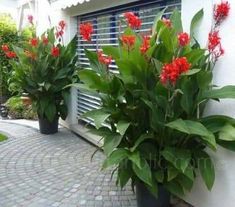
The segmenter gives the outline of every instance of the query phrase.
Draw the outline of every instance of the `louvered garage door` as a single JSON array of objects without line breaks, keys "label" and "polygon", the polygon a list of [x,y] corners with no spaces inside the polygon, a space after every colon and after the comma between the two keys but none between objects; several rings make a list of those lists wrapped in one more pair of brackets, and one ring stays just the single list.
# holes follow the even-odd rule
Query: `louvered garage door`
[{"label": "louvered garage door", "polygon": [[[80,23],[91,22],[94,27],[94,33],[92,36],[92,43],[89,43],[82,40],[81,36],[79,36],[78,47],[79,65],[84,68],[89,68],[89,63],[87,58],[85,57],[84,48],[86,48],[93,51],[97,51],[102,46],[107,45],[111,45],[115,46],[118,45],[118,37],[123,31],[126,27],[125,23],[122,21],[119,21],[123,19],[123,13],[127,11],[132,11],[139,15],[143,23],[140,32],[145,33],[143,32],[149,33],[152,25],[156,15],[159,11],[167,7],[165,14],[166,19],[176,7],[180,9],[181,5],[180,0],[171,0],[165,1],[161,0],[157,0],[153,1],[149,0],[147,1],[141,1],[137,3],[123,7],[114,8],[96,13],[78,17],[78,29]],[[78,90],[77,107],[77,117],[80,121],[80,116],[85,112],[99,107],[100,101],[98,97],[94,97],[90,95],[83,93]],[[115,64],[112,64],[109,69],[113,72],[118,72]],[[94,125],[92,120],[87,119],[83,119],[81,123],[86,123]]]}]

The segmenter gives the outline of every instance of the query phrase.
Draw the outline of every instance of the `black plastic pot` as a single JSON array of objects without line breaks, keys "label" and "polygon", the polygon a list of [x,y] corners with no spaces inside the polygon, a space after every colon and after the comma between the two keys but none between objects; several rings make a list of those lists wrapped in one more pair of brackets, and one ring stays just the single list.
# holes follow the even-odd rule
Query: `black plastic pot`
[{"label": "black plastic pot", "polygon": [[137,206],[140,207],[170,207],[170,193],[166,190],[160,185],[158,187],[158,198],[154,197],[151,193],[145,186],[143,183],[137,183],[136,188]]},{"label": "black plastic pot", "polygon": [[52,121],[54,122],[50,122],[48,119],[39,117],[39,128],[41,133],[44,134],[54,134],[58,132],[58,118],[56,118]]}]

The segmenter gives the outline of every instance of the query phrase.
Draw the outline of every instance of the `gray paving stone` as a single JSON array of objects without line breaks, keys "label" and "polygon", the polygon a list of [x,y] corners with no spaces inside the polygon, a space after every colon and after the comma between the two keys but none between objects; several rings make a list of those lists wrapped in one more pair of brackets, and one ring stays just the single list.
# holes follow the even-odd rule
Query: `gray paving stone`
[{"label": "gray paving stone", "polygon": [[[52,135],[43,135],[39,133],[37,129],[28,127],[21,125],[0,120],[0,131],[5,132],[10,136],[8,140],[0,143],[0,207],[94,207],[136,207],[136,202],[135,197],[129,185],[123,192],[119,188],[115,186],[115,178],[111,181],[110,179],[111,171],[100,171],[104,157],[101,152],[97,152],[91,163],[90,158],[96,148],[67,130],[61,127],[58,134]],[[174,202],[177,203],[174,207],[180,206],[180,202]],[[33,127],[36,123],[30,123]]]}]

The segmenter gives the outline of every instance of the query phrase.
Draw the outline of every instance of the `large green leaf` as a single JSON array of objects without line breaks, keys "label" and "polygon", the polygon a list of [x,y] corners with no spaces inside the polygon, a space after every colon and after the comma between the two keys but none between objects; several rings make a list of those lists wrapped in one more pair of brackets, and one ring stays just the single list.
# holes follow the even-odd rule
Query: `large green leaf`
[{"label": "large green leaf", "polygon": [[134,145],[130,150],[133,151],[135,151],[138,146],[143,142],[148,139],[153,139],[153,135],[151,134],[144,134],[140,136],[136,141]]},{"label": "large green leaf", "polygon": [[102,48],[104,53],[107,55],[111,55],[113,57],[111,58],[118,59],[120,58],[120,49],[118,47],[108,46],[103,46]]},{"label": "large green leaf", "polygon": [[120,134],[123,135],[124,135],[126,131],[130,125],[130,123],[126,121],[119,121],[117,124],[117,128]]},{"label": "large green leaf", "polygon": [[96,128],[98,129],[99,128],[103,125],[101,124],[104,124],[105,120],[110,116],[110,113],[107,112],[103,109],[94,109],[94,110],[86,112],[82,117],[88,117],[94,120]]},{"label": "large green leaf", "polygon": [[130,160],[136,165],[137,165],[138,168],[141,168],[141,160],[140,153],[137,151],[133,152],[132,152],[129,157],[129,161]]},{"label": "large green leaf", "polygon": [[119,166],[118,170],[118,174],[117,181],[119,183],[122,189],[125,185],[126,187],[126,185],[130,179],[132,177],[133,173],[132,167],[128,162],[122,161]]},{"label": "large green leaf", "polygon": [[177,176],[176,180],[178,181],[178,182],[183,188],[185,192],[187,191],[191,191],[191,190],[193,186],[193,182],[194,184],[193,180],[192,180],[185,176],[181,174],[182,175]]},{"label": "large green leaf", "polygon": [[211,84],[212,79],[213,75],[212,76],[212,71],[201,71],[197,74],[197,78],[198,86],[200,89],[208,89],[208,88]]},{"label": "large green leaf", "polygon": [[171,181],[169,182],[164,184],[164,187],[172,194],[178,197],[180,197],[184,196],[184,191],[183,187],[177,182],[175,181]]},{"label": "large green leaf", "polygon": [[210,116],[201,118],[200,122],[209,130],[213,133],[217,133],[218,132],[227,124],[235,125],[235,120],[234,118],[222,115],[214,115]]},{"label": "large green leaf", "polygon": [[181,15],[178,9],[174,9],[174,10],[170,18],[173,25],[173,28],[177,31],[175,32],[179,33],[183,31],[182,21],[181,20]]},{"label": "large green leaf", "polygon": [[98,90],[102,92],[107,92],[108,90],[108,86],[106,82],[94,71],[86,69],[78,72],[78,75],[81,81],[91,88],[94,89]]},{"label": "large green leaf", "polygon": [[229,86],[225,86],[219,89],[214,89],[203,92],[201,97],[200,100],[209,99],[220,99],[233,98],[231,99],[235,98],[235,86],[231,85],[227,85]]},{"label": "large green leaf", "polygon": [[189,164],[191,160],[191,155],[190,151],[185,149],[181,149],[169,147],[166,147],[161,153],[165,159],[171,163],[176,168],[182,172],[186,172],[185,171]]},{"label": "large green leaf", "polygon": [[121,143],[123,136],[119,134],[114,134],[113,132],[113,134],[105,136],[104,144],[103,148],[106,155],[110,155],[116,147],[119,147],[117,146]]},{"label": "large green leaf", "polygon": [[178,177],[176,176],[180,173],[179,170],[178,170],[174,167],[168,167],[167,170],[167,180],[168,182],[172,180],[176,177]]},{"label": "large green leaf", "polygon": [[56,106],[54,103],[49,103],[47,106],[46,110],[44,112],[48,120],[51,122],[55,119],[57,115],[57,111]]},{"label": "large green leaf", "polygon": [[197,158],[197,163],[202,177],[209,191],[210,190],[211,190],[213,186],[215,179],[215,172],[213,163],[210,157],[206,152],[202,151],[197,151],[195,154],[196,160]]},{"label": "large green leaf", "polygon": [[154,173],[154,176],[158,183],[162,183],[164,180],[164,171],[162,170],[158,170],[158,171]]},{"label": "large green leaf", "polygon": [[188,79],[184,79],[186,80],[182,80],[181,89],[183,93],[182,97],[181,98],[181,103],[180,101],[181,106],[184,110],[185,112],[186,110],[187,114],[191,114],[193,112],[194,100],[193,98],[194,94],[194,86],[192,81]]},{"label": "large green leaf", "polygon": [[126,83],[135,83],[136,81],[136,73],[138,69],[137,68],[136,64],[135,64],[132,62],[127,60],[121,59],[119,60],[117,60],[116,63],[120,72],[121,76],[121,79]]},{"label": "large green leaf", "polygon": [[141,168],[140,168],[135,164],[133,162],[132,167],[135,173],[138,177],[141,180],[145,183],[149,185],[150,186],[152,186],[152,175],[150,167],[146,160],[142,158],[141,161]]},{"label": "large green leaf", "polygon": [[195,28],[202,19],[203,18],[204,12],[202,8],[201,10],[196,13],[193,17],[191,21],[190,30],[190,35],[191,37],[195,36],[194,34],[194,30]]},{"label": "large green leaf", "polygon": [[124,159],[128,157],[128,150],[124,149],[118,149],[114,151],[113,151],[108,158],[104,161],[103,166],[102,168],[105,169],[113,165],[117,165]]},{"label": "large green leaf", "polygon": [[203,141],[204,140],[211,148],[216,149],[216,143],[214,134],[211,132],[204,126],[199,122],[195,121],[178,119],[174,121],[167,124],[165,125],[168,127],[182,132],[191,135],[199,135]]},{"label": "large green leaf", "polygon": [[235,141],[224,141],[219,139],[218,138],[217,143],[224,148],[235,152]]},{"label": "large green leaf", "polygon": [[201,69],[192,69],[186,72],[181,74],[183,76],[190,76],[195,74],[201,71]]},{"label": "large green leaf", "polygon": [[220,131],[219,135],[219,139],[221,140],[228,141],[235,141],[235,127],[229,124],[226,124]]},{"label": "large green leaf", "polygon": [[154,35],[155,34],[157,29],[157,25],[159,21],[159,19],[160,21],[162,17],[166,9],[167,8],[164,9],[159,12],[158,13],[155,18],[152,28],[152,35]]}]

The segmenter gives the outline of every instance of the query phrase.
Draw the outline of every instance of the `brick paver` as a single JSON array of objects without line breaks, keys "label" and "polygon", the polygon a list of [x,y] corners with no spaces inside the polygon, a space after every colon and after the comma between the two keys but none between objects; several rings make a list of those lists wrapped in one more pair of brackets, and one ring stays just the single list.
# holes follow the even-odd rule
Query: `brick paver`
[{"label": "brick paver", "polygon": [[[6,133],[9,137],[8,141],[0,142],[0,207],[136,207],[136,202],[135,197],[129,185],[123,190],[115,186],[115,177],[111,182],[111,171],[99,171],[104,159],[104,156],[101,151],[96,154],[91,162],[90,158],[97,148],[62,127],[56,135],[43,135],[39,133],[37,129],[14,123],[0,121],[0,132]],[[190,205],[178,200],[173,200],[172,207],[189,207]]]},{"label": "brick paver", "polygon": [[62,128],[59,133],[52,135],[42,135],[35,129],[19,125],[8,123],[4,123],[0,121],[0,131],[8,133],[9,137],[7,141],[0,143],[0,207],[93,207],[136,207],[135,197],[132,192],[130,187],[122,191],[115,186],[115,180],[110,181],[110,171],[99,171],[104,158],[103,154],[99,152],[95,155],[91,163],[90,158],[96,148],[67,130]]}]

